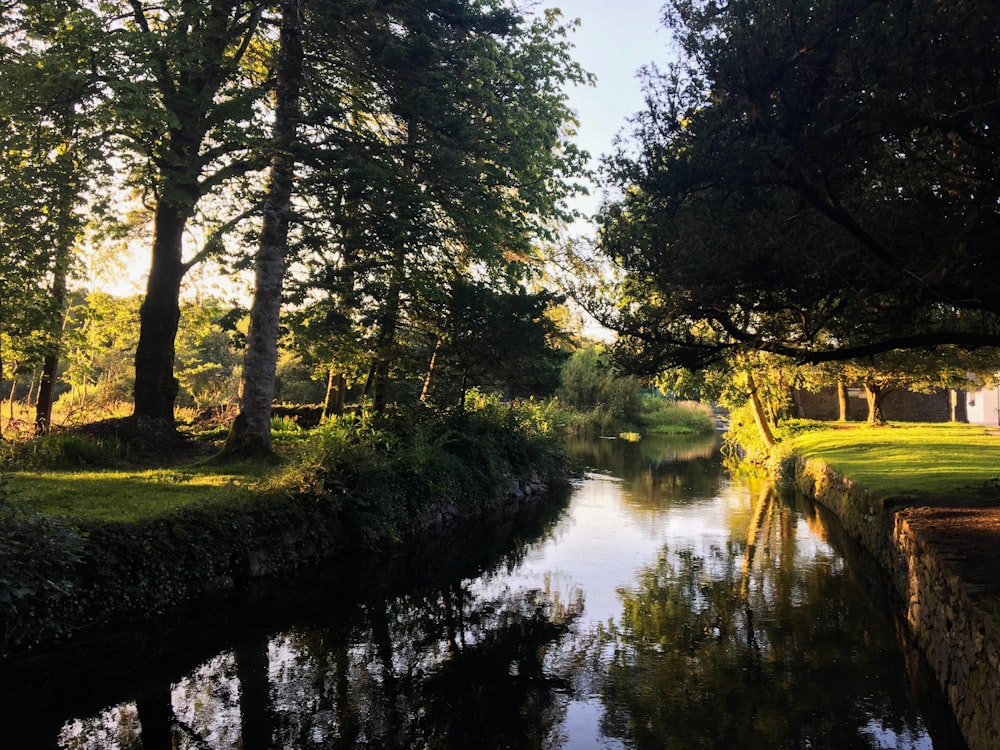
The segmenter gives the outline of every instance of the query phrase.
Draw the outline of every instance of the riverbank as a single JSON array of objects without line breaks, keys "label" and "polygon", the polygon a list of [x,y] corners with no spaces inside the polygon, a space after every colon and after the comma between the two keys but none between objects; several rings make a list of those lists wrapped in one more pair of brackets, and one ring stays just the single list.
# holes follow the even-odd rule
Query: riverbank
[{"label": "riverbank", "polygon": [[[152,477],[111,470],[106,474],[65,470],[57,479],[43,480],[37,471],[14,472],[0,496],[0,657],[12,656],[113,623],[155,618],[199,597],[225,594],[261,579],[285,574],[334,559],[379,554],[406,544],[419,544],[476,518],[511,515],[546,496],[568,477],[569,466],[558,431],[534,425],[530,412],[498,406],[477,412],[419,421],[398,416],[389,421],[347,421],[312,432],[280,471],[266,473],[261,481],[218,488],[191,486],[205,463],[173,464]],[[163,489],[185,492],[173,508],[162,502]],[[203,502],[190,502],[188,495],[204,491]],[[100,489],[121,499],[108,504]]]},{"label": "riverbank", "polygon": [[[997,572],[1000,559],[1000,510],[995,482],[957,487],[948,493],[940,481],[917,472],[885,483],[865,473],[880,463],[879,445],[855,445],[852,451],[838,448],[843,442],[832,442],[816,450],[815,440],[801,456],[796,449],[782,461],[782,479],[836,514],[846,530],[881,564],[904,603],[907,621],[918,647],[922,650],[954,712],[970,750],[996,750],[1000,729],[1000,576]],[[851,456],[868,455],[850,474],[832,469],[824,454],[849,467]],[[937,452],[942,465],[948,465],[951,452],[941,449]],[[857,480],[859,474],[881,489],[874,491]],[[960,459],[975,464],[972,447]],[[902,490],[897,495],[886,490],[894,484]],[[933,489],[933,493],[915,491],[920,485]],[[995,462],[985,471],[995,471]]]}]

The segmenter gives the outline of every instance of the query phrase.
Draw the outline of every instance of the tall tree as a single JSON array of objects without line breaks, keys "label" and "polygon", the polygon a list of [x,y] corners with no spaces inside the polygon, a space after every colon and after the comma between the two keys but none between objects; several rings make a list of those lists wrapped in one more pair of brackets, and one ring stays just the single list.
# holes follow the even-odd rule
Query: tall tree
[{"label": "tall tree", "polygon": [[[87,218],[81,206],[86,201],[88,180],[96,174],[95,163],[103,150],[96,126],[101,110],[96,68],[104,50],[100,26],[93,12],[68,5],[25,2],[5,18],[0,51],[0,119],[4,126],[0,142],[0,243],[4,247],[0,264],[0,300],[19,300],[0,317],[0,327],[20,340],[32,341],[43,364],[36,406],[36,430],[46,431],[51,420],[52,400],[61,349],[62,330],[74,247],[82,233]],[[17,329],[27,322],[33,330]]]},{"label": "tall tree", "polygon": [[765,350],[811,361],[844,359],[902,348],[954,344],[968,348],[1000,344],[1000,266],[994,249],[1000,237],[1000,75],[1000,21],[987,0],[877,2],[861,0],[815,3],[808,0],[736,0],[723,4],[700,0],[672,0],[665,7],[666,22],[686,57],[677,67],[649,73],[646,84],[648,109],[636,117],[634,156],[624,151],[609,164],[609,178],[622,196],[602,211],[602,248],[628,272],[623,292],[628,302],[606,316],[623,334],[621,353],[637,367],[653,370],[668,362],[699,366],[743,349]]},{"label": "tall tree", "polygon": [[178,384],[173,371],[182,279],[199,255],[184,259],[183,234],[201,199],[231,179],[257,166],[252,151],[257,142],[255,108],[262,93],[244,66],[254,48],[266,3],[249,0],[212,0],[202,3],[173,0],[153,3],[131,0],[108,9],[108,16],[120,15],[121,21],[111,25],[120,45],[117,66],[109,72],[109,85],[114,93],[121,145],[135,153],[141,164],[135,175],[153,208],[153,231],[150,272],[140,316],[140,338],[136,353],[135,416],[159,420],[172,427]]},{"label": "tall tree", "polygon": [[[316,129],[314,139],[319,145],[305,179],[309,192],[321,196],[328,241],[318,240],[319,262],[338,266],[334,280],[344,301],[343,318],[354,317],[360,329],[372,332],[366,394],[377,403],[385,401],[387,381],[412,306],[437,295],[460,268],[519,279],[531,263],[533,241],[549,235],[555,223],[570,216],[564,200],[577,189],[572,180],[583,171],[583,156],[569,141],[574,123],[561,84],[588,78],[570,58],[568,29],[553,12],[525,22],[504,3],[438,2],[379,5],[368,22],[327,13],[322,33],[338,35],[324,47],[341,51],[321,57],[326,79],[338,83],[324,88],[316,110],[335,113]],[[311,271],[312,278],[331,278],[331,273]]]},{"label": "tall tree", "polygon": [[255,288],[246,343],[240,393],[240,412],[231,429],[226,446],[228,452],[243,455],[267,454],[271,452],[271,405],[274,396],[282,289],[285,270],[295,164],[296,135],[300,113],[299,101],[303,70],[302,22],[303,0],[282,0],[275,98],[275,109],[269,179],[264,206],[262,231],[255,267]]}]

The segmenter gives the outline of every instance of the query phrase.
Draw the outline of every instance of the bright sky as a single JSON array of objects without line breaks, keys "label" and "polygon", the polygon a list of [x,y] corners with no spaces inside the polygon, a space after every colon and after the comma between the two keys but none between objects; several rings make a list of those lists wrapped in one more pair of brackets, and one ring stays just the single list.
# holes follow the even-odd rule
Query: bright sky
[{"label": "bright sky", "polygon": [[[614,138],[625,125],[628,117],[644,108],[637,72],[643,66],[653,62],[663,65],[669,60],[669,35],[660,25],[662,0],[551,0],[550,4],[560,8],[567,19],[580,18],[581,24],[571,38],[575,45],[575,58],[583,68],[597,77],[596,87],[575,87],[569,91],[571,107],[576,111],[580,122],[578,144],[591,153],[595,163],[600,156],[611,152]],[[576,207],[591,215],[599,206],[600,196],[595,189],[591,195]]]}]

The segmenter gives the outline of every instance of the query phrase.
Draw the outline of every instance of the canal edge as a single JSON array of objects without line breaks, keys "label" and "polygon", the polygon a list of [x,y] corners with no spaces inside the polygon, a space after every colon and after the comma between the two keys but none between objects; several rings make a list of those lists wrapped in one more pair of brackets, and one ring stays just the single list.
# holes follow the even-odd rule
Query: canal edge
[{"label": "canal edge", "polygon": [[795,456],[793,462],[782,462],[784,468],[793,470],[792,481],[796,490],[834,513],[850,536],[857,540],[885,570],[905,607],[906,620],[915,642],[929,663],[963,733],[970,750],[998,750],[1000,739],[1000,629],[992,616],[976,603],[975,587],[956,572],[950,551],[937,544],[924,523],[924,508],[902,506],[891,499],[876,499],[867,490],[818,460]]}]

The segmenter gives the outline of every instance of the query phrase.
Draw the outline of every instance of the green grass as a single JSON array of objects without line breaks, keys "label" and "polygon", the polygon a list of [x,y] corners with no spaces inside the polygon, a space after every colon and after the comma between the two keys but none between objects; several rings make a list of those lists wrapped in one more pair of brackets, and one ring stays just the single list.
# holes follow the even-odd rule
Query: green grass
[{"label": "green grass", "polygon": [[981,426],[952,424],[898,424],[884,427],[851,426],[839,425],[835,428],[802,432],[785,443],[799,455],[820,460],[878,496],[929,495],[967,494],[989,488],[995,491],[1000,483],[1000,435]]},{"label": "green grass", "polygon": [[7,474],[6,499],[13,506],[29,512],[95,521],[130,522],[157,517],[191,506],[229,501],[238,497],[247,489],[275,474],[276,470],[250,464],[228,466],[186,466],[175,469],[158,469],[142,471],[99,470],[95,471],[15,471]]},{"label": "green grass", "polygon": [[644,395],[642,399],[642,411],[640,422],[644,432],[650,434],[709,434],[715,432],[715,427],[711,409],[708,405],[690,401],[672,402],[658,397]]}]

